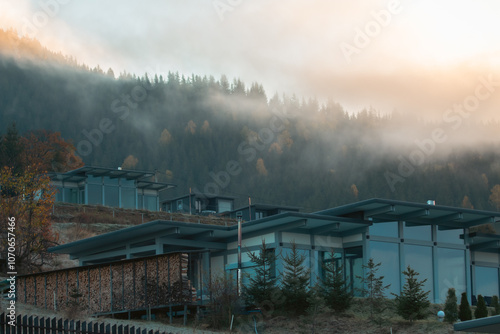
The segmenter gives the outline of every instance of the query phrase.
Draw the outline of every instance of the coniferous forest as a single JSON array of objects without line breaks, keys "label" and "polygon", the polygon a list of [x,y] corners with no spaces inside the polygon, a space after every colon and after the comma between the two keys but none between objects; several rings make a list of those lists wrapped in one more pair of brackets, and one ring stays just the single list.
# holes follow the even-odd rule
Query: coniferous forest
[{"label": "coniferous forest", "polygon": [[477,122],[472,118],[462,118],[457,114],[442,120],[426,120],[399,110],[384,114],[372,108],[351,112],[333,100],[321,101],[307,97],[297,97],[292,93],[266,92],[261,84],[245,82],[239,79],[192,74],[188,76],[177,73],[174,68],[167,75],[116,73],[111,69],[90,68],[74,59],[47,50],[35,40],[19,38],[14,31],[0,31],[0,134],[4,134],[14,121],[21,135],[31,130],[43,129],[60,132],[64,139],[72,141],[79,155],[87,165],[157,171],[158,180],[175,184],[177,188],[164,196],[171,197],[188,193],[189,189],[237,197],[243,206],[251,196],[253,202],[296,206],[308,212],[375,197],[422,202],[432,199],[438,204],[494,210],[500,208],[500,138],[498,121]]}]

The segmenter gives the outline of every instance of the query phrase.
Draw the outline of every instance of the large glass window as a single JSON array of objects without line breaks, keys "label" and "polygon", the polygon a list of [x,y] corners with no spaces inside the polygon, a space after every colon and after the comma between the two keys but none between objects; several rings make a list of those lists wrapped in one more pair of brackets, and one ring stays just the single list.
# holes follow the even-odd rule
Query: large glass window
[{"label": "large glass window", "polygon": [[451,249],[445,248],[437,248],[437,263],[438,271],[437,275],[438,285],[438,303],[444,303],[446,299],[448,288],[455,288],[457,296],[460,296],[462,292],[466,292],[465,269],[465,254],[464,250]]},{"label": "large glass window", "polygon": [[115,186],[104,186],[105,198],[105,202],[103,203],[107,206],[115,207],[119,207],[119,187]]},{"label": "large glass window", "polygon": [[120,185],[123,187],[134,187],[135,189],[135,180],[130,180],[122,178],[120,180]]},{"label": "large glass window", "polygon": [[136,207],[136,190],[133,188],[127,188],[123,187],[121,188],[122,200],[122,207],[124,208],[131,209],[135,209]]},{"label": "large glass window", "polygon": [[54,188],[56,189],[55,200],[57,202],[62,202],[63,200],[63,188],[59,187]]},{"label": "large glass window", "polygon": [[320,252],[320,256],[318,265],[319,271],[319,275],[322,280],[325,279],[325,273],[324,266],[333,263],[334,267],[337,271],[342,265],[342,254],[338,252]]},{"label": "large glass window", "polygon": [[232,202],[228,200],[219,200],[218,203],[218,212],[220,213],[233,210],[232,209]]},{"label": "large glass window", "polygon": [[88,203],[89,205],[96,204],[101,205],[103,204],[102,195],[102,185],[89,184],[87,185],[88,193]]},{"label": "large glass window", "polygon": [[78,189],[76,188],[64,188],[64,201],[68,203],[78,203]]},{"label": "large glass window", "polygon": [[397,238],[398,236],[398,222],[389,222],[387,223],[375,223],[371,226],[369,228],[369,234],[372,235],[387,237],[392,237]]},{"label": "large glass window", "polygon": [[96,177],[92,175],[87,175],[87,183],[94,184],[102,184],[102,177]]},{"label": "large glass window", "polygon": [[498,268],[487,267],[475,266],[475,279],[474,286],[475,288],[473,292],[474,296],[477,298],[478,295],[482,295],[484,297],[488,300],[494,295],[499,296],[499,285]]},{"label": "large glass window", "polygon": [[117,178],[111,178],[107,176],[106,176],[102,178],[104,179],[103,180],[104,184],[109,185],[118,185],[118,183],[119,179]]},{"label": "large glass window", "polygon": [[359,277],[363,276],[363,267],[362,269],[363,261],[363,254],[362,247],[353,247],[351,248],[346,248],[344,254],[345,260],[345,264],[346,282],[348,286],[355,296],[360,296],[359,289],[363,288]]},{"label": "large glass window", "polygon": [[432,247],[404,244],[404,263],[405,271],[408,265],[413,269],[419,274],[417,278],[420,281],[426,279],[428,280],[424,283],[423,289],[426,291],[432,291],[429,295],[429,299],[432,300],[433,298],[433,270],[432,251]]},{"label": "large glass window", "polygon": [[374,264],[381,263],[376,275],[379,276],[384,276],[384,285],[390,284],[390,286],[386,291],[386,297],[391,297],[390,293],[400,294],[400,277],[401,273],[399,265],[399,244],[393,243],[370,241],[370,258],[373,258]]},{"label": "large glass window", "polygon": [[432,237],[431,226],[427,225],[407,226],[407,222],[404,225],[404,238],[407,239],[411,239],[428,241],[432,241]]},{"label": "large glass window", "polygon": [[155,196],[144,195],[144,209],[152,211],[157,211],[157,197]]},{"label": "large glass window", "polygon": [[460,235],[463,234],[463,229],[445,230],[439,230],[439,227],[437,230],[437,241],[439,242],[443,242],[457,244],[464,244],[464,240],[460,238]]}]

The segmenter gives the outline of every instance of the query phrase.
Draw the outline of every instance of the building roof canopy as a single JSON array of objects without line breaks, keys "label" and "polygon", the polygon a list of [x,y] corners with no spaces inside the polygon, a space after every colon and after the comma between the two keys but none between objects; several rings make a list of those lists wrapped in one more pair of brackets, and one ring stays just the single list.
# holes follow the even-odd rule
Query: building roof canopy
[{"label": "building roof canopy", "polygon": [[417,203],[383,199],[371,199],[317,212],[316,214],[335,216],[350,217],[372,221],[372,223],[394,221],[404,221],[409,224],[424,225],[437,225],[441,229],[461,229],[484,224],[496,222],[500,217],[500,212],[485,211],[421,203]]}]

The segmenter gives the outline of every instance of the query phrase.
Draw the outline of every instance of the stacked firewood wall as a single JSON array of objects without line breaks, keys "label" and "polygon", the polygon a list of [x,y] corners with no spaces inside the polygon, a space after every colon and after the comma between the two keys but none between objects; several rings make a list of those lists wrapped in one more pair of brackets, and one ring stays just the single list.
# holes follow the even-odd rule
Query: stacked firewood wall
[{"label": "stacked firewood wall", "polygon": [[147,308],[196,302],[197,293],[188,278],[187,272],[188,266],[188,254],[175,253],[97,265],[73,268],[30,275],[19,276],[17,280],[17,301],[49,309],[62,309],[72,303],[76,303],[94,314],[143,309]]}]

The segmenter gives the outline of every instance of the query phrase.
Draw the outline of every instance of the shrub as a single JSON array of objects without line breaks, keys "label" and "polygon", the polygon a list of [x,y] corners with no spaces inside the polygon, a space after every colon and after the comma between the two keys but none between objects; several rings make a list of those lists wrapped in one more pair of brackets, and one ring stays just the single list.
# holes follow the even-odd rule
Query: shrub
[{"label": "shrub", "polygon": [[295,243],[293,241],[291,251],[287,256],[283,258],[285,271],[282,274],[281,290],[285,301],[284,306],[284,310],[289,313],[296,315],[304,314],[309,305],[308,298],[309,272],[304,266],[306,258],[305,254],[300,254]]},{"label": "shrub", "polygon": [[241,307],[241,303],[236,286],[234,278],[232,275],[225,275],[223,274],[215,275],[209,283],[207,288],[210,296],[210,312],[207,317],[208,322],[212,327],[217,329],[224,328],[228,328],[230,325],[232,315],[238,312]]},{"label": "shrub", "polygon": [[[351,305],[353,297],[352,293],[349,290],[345,280],[344,281],[343,269],[341,265],[337,266],[334,261],[323,263],[324,278],[323,276],[321,290],[326,305],[336,312],[341,313],[347,310]],[[332,259],[335,257],[332,250],[330,254]]]},{"label": "shrub", "polygon": [[382,315],[387,307],[382,306],[385,305],[385,292],[391,285],[384,285],[383,282],[384,276],[378,276],[376,275],[381,263],[375,264],[372,258],[370,258],[367,264],[362,266],[366,274],[362,277],[356,276],[362,280],[363,288],[359,290],[364,297],[365,297],[370,309],[370,319],[380,325],[385,321]]},{"label": "shrub", "polygon": [[257,265],[256,266],[254,274],[249,276],[248,284],[243,286],[243,291],[246,303],[252,305],[259,307],[264,304],[279,293],[279,291],[276,286],[276,279],[272,272],[273,267],[275,263],[276,257],[273,250],[268,249],[263,239],[259,254],[253,253],[249,253],[250,260]]},{"label": "shrub", "polygon": [[395,301],[396,303],[397,313],[407,320],[411,322],[414,320],[424,319],[427,315],[427,311],[430,305],[428,298],[430,291],[423,291],[423,286],[427,279],[420,281],[417,279],[418,273],[408,266],[406,271],[402,272],[406,277],[406,282],[403,288],[403,292],[399,296],[394,294],[396,297]]},{"label": "shrub", "polygon": [[473,319],[472,318],[472,312],[470,308],[470,305],[467,298],[467,295],[464,291],[461,296],[461,302],[459,306],[459,312],[458,316],[461,321],[465,321]]},{"label": "shrub", "polygon": [[455,322],[458,318],[458,307],[456,293],[454,288],[449,288],[444,308],[445,315],[444,320],[447,322],[451,323]]},{"label": "shrub", "polygon": [[488,312],[484,298],[482,295],[478,295],[477,303],[475,313],[474,311],[474,315],[476,319],[483,318],[488,316]]},{"label": "shrub", "polygon": [[495,295],[495,296],[492,297],[491,301],[491,305],[490,305],[493,309],[493,315],[498,315],[500,314],[500,310],[499,297]]}]

